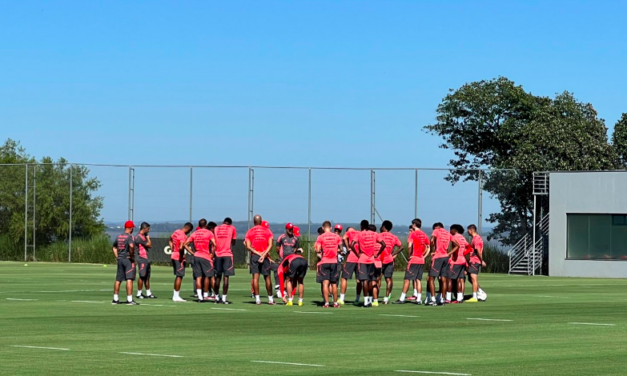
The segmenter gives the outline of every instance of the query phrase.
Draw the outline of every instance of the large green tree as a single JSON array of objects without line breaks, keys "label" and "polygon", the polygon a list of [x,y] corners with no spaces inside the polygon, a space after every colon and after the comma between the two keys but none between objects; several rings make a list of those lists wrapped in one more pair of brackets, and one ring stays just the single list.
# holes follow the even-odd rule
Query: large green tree
[{"label": "large green tree", "polygon": [[627,113],[623,113],[619,121],[615,124],[612,139],[612,144],[619,158],[619,161],[622,168],[627,168]]},{"label": "large green tree", "polygon": [[501,77],[496,79],[469,83],[456,90],[451,90],[438,107],[436,123],[425,126],[426,131],[439,136],[444,140],[440,147],[453,150],[455,157],[449,163],[455,170],[446,178],[454,184],[461,180],[478,180],[476,169],[488,167],[496,170],[484,174],[484,189],[500,201],[501,209],[500,213],[491,213],[487,219],[494,227],[490,237],[499,240],[506,245],[512,245],[531,229],[533,202],[533,172],[540,171],[573,170],[602,170],[616,168],[618,158],[614,148],[608,143],[606,126],[591,104],[577,101],[571,93],[565,92],[552,98],[533,95],[507,78]]},{"label": "large green tree", "polygon": [[[100,212],[103,206],[103,198],[93,196],[100,186],[98,179],[89,176],[89,170],[83,166],[70,166],[64,158],[54,161],[47,156],[38,161],[28,155],[18,142],[8,139],[0,148],[0,232],[5,238],[3,244],[9,242],[17,246],[24,243],[26,168],[24,164],[28,164],[28,173],[30,193],[28,197],[32,204],[34,196],[36,219],[36,241],[38,245],[44,245],[56,241],[65,241],[68,237],[70,226],[69,220],[70,208],[70,176],[72,183],[72,236],[78,238],[85,238],[103,234],[104,225],[100,217]],[[32,233],[28,231],[29,241],[32,241]]]}]

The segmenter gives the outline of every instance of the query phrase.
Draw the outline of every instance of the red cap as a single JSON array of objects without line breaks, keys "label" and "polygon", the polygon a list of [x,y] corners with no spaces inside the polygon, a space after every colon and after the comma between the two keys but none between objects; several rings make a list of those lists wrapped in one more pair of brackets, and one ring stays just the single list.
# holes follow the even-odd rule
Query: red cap
[{"label": "red cap", "polygon": [[336,230],[340,230],[341,232],[343,229],[343,228],[341,224],[337,224],[335,227]]},{"label": "red cap", "polygon": [[126,221],[124,227],[126,229],[130,228],[134,228],[135,226],[133,222],[129,220],[130,221]]},{"label": "red cap", "polygon": [[287,223],[285,226],[286,229],[294,229],[294,225],[291,223]]},{"label": "red cap", "polygon": [[269,223],[266,221],[262,221],[261,224],[263,227],[268,228],[269,228]]},{"label": "red cap", "polygon": [[298,226],[294,226],[294,235],[296,236],[300,236],[300,228]]}]

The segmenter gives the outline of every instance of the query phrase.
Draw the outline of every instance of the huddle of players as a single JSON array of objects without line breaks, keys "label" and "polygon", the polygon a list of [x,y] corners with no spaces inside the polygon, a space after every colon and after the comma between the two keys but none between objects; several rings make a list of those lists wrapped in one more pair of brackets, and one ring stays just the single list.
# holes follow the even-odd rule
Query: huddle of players
[{"label": "huddle of players", "polygon": [[[320,260],[317,265],[317,280],[320,284],[325,308],[329,306],[329,294],[333,296],[333,306],[337,308],[344,304],[347,282],[354,274],[357,278],[355,305],[359,304],[361,292],[364,292],[364,307],[377,306],[382,277],[386,282],[386,292],[383,304],[388,304],[393,285],[394,260],[403,249],[400,240],[391,233],[393,223],[384,220],[378,235],[376,227],[365,220],[360,223],[360,232],[349,227],[342,238],[342,226],[338,224],[332,232],[330,221],[324,222],[314,247]],[[469,245],[463,236],[464,230],[461,225],[451,225],[451,232],[446,231],[441,223],[434,224],[431,239],[421,230],[421,219],[413,219],[408,242],[408,262],[401,296],[394,304],[401,304],[409,300],[421,305],[423,269],[426,257],[435,249],[429,274],[426,305],[450,304],[453,287],[457,292],[457,299],[453,303],[464,302],[465,274],[469,274],[473,287],[473,297],[467,302],[477,302],[477,293],[484,293],[478,285],[478,275],[484,263],[482,258],[483,242],[474,225],[467,226],[472,239]],[[235,244],[236,232],[229,217],[220,226],[201,218],[195,232],[188,238],[193,226],[190,222],[173,233],[170,239],[171,257],[175,281],[172,301],[185,302],[180,296],[181,281],[185,275],[186,251],[191,255],[195,291],[199,302],[208,301],[224,304],[231,304],[227,299],[229,277],[235,274],[231,247]],[[304,280],[308,266],[300,248],[298,228],[288,223],[284,234],[279,237],[277,244],[280,260],[275,263],[269,256],[273,243],[273,235],[267,223],[258,215],[253,218],[255,226],[248,231],[245,238],[245,247],[251,252],[250,271],[252,275],[251,289],[257,305],[261,304],[259,293],[259,276],[264,275],[269,304],[274,305],[270,275],[273,270],[279,284],[278,295],[291,307],[297,288],[299,293],[299,306],[303,306]],[[140,279],[138,283],[137,298],[156,298],[150,291],[150,263],[147,250],[152,247],[149,235],[150,225],[144,222],[137,237],[131,236],[135,225],[129,220],[125,225],[125,232],[117,237],[113,245],[113,251],[119,263],[114,292],[113,304],[119,304],[118,295],[121,282],[127,281],[127,304],[138,305],[132,298],[132,285],[135,278],[135,258],[140,266]],[[440,289],[439,300],[435,294],[435,277],[439,280]],[[413,297],[406,298],[411,282],[414,288]],[[338,297],[339,268],[342,268],[340,293]],[[223,296],[219,297],[219,288],[224,275]],[[146,295],[142,294],[142,285],[146,286]],[[343,256],[347,256],[346,263],[342,266]],[[469,261],[464,257],[470,253]]]},{"label": "huddle of players", "polygon": [[[470,245],[463,236],[464,228],[460,225],[452,225],[449,233],[440,222],[433,225],[433,232],[430,239],[421,229],[422,221],[415,218],[409,228],[408,249],[409,258],[405,274],[401,297],[393,304],[403,304],[409,300],[422,305],[422,279],[425,261],[433,248],[432,263],[429,273],[427,297],[423,304],[432,305],[464,302],[465,274],[470,276],[473,287],[473,296],[466,302],[478,302],[478,294],[485,294],[479,287],[478,278],[481,268],[485,263],[483,259],[483,241],[477,233],[475,224],[468,226],[468,232],[472,239]],[[335,308],[343,305],[348,280],[355,275],[357,280],[355,305],[359,305],[361,292],[364,294],[364,307],[375,307],[379,305],[378,300],[382,279],[386,280],[386,290],[383,304],[388,304],[393,285],[394,260],[403,249],[400,240],[390,232],[393,226],[390,221],[384,221],[377,235],[376,228],[365,220],[360,223],[360,232],[348,227],[343,239],[344,245],[350,252],[343,267],[339,299],[337,295],[337,285],[338,281],[337,264],[333,262],[333,251],[342,249],[336,238],[329,235],[331,224],[326,222],[316,244],[316,251],[322,254],[317,270],[318,282],[322,283],[322,292],[325,302],[324,307],[329,307],[329,291],[333,294]],[[437,277],[440,287],[440,294],[436,296],[434,282]],[[413,283],[414,293],[409,299],[406,294]],[[451,302],[451,297],[454,289],[457,293],[457,299]]]}]

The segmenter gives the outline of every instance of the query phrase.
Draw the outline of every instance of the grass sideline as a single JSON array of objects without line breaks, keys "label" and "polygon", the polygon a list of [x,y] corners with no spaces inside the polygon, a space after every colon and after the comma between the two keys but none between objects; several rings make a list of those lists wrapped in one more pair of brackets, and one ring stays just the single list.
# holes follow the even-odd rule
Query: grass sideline
[{"label": "grass sideline", "polygon": [[[115,266],[40,263],[0,262],[0,356],[3,374],[20,375],[60,374],[69,375],[157,374],[186,375],[202,372],[218,375],[264,374],[283,375],[399,375],[401,370],[476,375],[574,375],[624,375],[627,364],[624,354],[627,329],[627,280],[530,277],[484,274],[482,285],[489,295],[487,303],[431,307],[390,305],[369,309],[346,306],[341,309],[324,310],[313,303],[319,301],[319,285],[314,283],[314,273],[308,273],[304,307],[254,306],[249,295],[249,275],[246,270],[237,270],[228,298],[236,304],[230,306],[190,303],[175,304],[170,300],[172,279],[170,267],[155,267],[152,290],[160,298],[137,307],[111,305],[111,291],[115,273]],[[191,281],[187,277],[183,284],[183,297],[191,295]],[[396,273],[395,299],[399,295],[402,273]],[[355,296],[351,285],[349,301]]]}]

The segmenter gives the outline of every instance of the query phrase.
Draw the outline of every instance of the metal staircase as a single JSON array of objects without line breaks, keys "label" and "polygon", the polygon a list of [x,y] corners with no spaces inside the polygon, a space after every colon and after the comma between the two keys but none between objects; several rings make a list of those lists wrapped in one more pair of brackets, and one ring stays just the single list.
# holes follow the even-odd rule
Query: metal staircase
[{"label": "metal staircase", "polygon": [[542,215],[542,206],[540,209],[540,218],[539,223],[536,219],[536,202],[537,196],[549,196],[549,178],[550,176],[548,172],[535,172],[533,175],[533,224],[532,231],[526,234],[508,251],[509,261],[509,274],[515,274],[534,275],[542,270],[544,259],[545,250],[549,233],[549,214]]},{"label": "metal staircase", "polygon": [[509,261],[509,274],[514,274],[533,275],[542,269],[544,257],[545,240],[549,234],[549,215],[547,214],[542,218],[538,224],[538,228],[540,232],[540,236],[535,243],[535,250],[533,244],[533,232],[529,232],[521,239],[508,251]]}]

